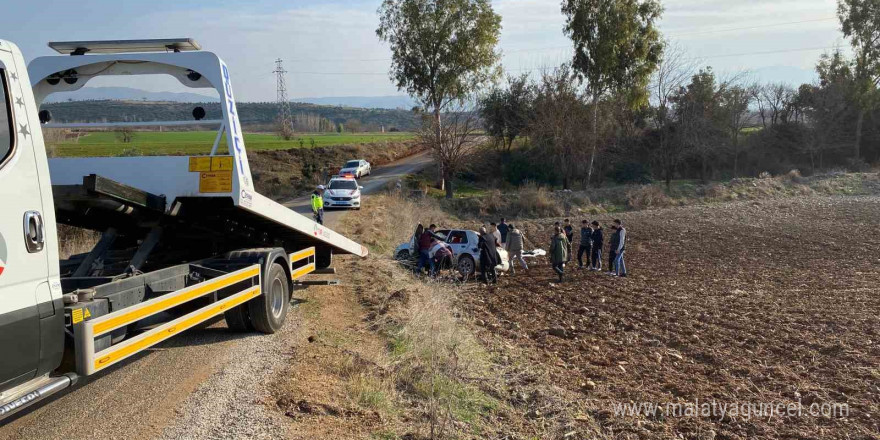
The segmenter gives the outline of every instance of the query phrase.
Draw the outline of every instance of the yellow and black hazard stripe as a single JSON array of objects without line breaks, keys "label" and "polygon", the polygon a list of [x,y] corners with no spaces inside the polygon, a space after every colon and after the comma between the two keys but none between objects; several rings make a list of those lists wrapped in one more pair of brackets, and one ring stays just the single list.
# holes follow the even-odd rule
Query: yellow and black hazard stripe
[{"label": "yellow and black hazard stripe", "polygon": [[[75,328],[77,344],[77,369],[80,374],[89,375],[116,363],[177,334],[254,298],[261,294],[261,275],[260,266],[256,264],[113,313],[83,322]],[[242,287],[241,291],[120,343],[95,353],[95,338],[158,313],[247,280],[252,280]]]},{"label": "yellow and black hazard stripe", "polygon": [[289,255],[289,258],[291,266],[291,279],[295,281],[314,271],[316,267],[315,262],[315,247],[311,247],[293,253]]}]

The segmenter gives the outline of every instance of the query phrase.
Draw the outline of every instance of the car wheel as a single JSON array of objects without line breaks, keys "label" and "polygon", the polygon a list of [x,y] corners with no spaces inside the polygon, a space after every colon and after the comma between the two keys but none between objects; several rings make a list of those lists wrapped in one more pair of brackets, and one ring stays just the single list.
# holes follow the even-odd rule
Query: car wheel
[{"label": "car wheel", "polygon": [[457,267],[460,274],[465,277],[471,277],[476,271],[476,267],[474,259],[472,257],[465,255],[467,256],[463,256],[459,259]]},{"label": "car wheel", "polygon": [[396,260],[407,260],[410,258],[409,251],[405,250],[400,250],[396,255]]}]

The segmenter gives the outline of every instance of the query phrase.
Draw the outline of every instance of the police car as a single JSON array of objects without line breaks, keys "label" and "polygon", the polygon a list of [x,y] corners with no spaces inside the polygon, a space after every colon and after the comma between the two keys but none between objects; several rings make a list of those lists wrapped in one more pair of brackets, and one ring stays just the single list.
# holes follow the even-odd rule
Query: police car
[{"label": "police car", "polygon": [[361,206],[361,191],[363,187],[358,185],[357,181],[353,177],[340,176],[331,179],[323,194],[324,208],[354,208],[359,210]]}]

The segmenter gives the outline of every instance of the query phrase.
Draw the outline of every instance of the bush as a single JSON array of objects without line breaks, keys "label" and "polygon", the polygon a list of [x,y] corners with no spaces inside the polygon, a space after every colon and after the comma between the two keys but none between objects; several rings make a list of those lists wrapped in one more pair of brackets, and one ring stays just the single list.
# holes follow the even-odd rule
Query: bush
[{"label": "bush", "polygon": [[849,171],[854,172],[866,172],[870,170],[870,166],[864,159],[860,158],[849,158],[846,162],[846,167]]},{"label": "bush", "polygon": [[663,189],[658,186],[650,185],[643,185],[627,192],[626,200],[627,206],[632,209],[641,209],[663,207],[672,206],[672,199],[667,195]]},{"label": "bush", "polygon": [[637,162],[625,162],[616,164],[608,176],[614,181],[620,184],[648,184],[652,182],[648,168],[645,164]]}]

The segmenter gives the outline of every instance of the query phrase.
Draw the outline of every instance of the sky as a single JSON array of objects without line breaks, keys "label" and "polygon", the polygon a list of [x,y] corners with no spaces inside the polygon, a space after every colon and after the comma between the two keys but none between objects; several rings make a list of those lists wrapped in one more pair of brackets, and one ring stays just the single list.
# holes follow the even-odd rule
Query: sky
[{"label": "sky", "polygon": [[[238,101],[272,101],[276,99],[275,58],[284,59],[289,97],[368,96],[402,95],[388,78],[390,49],[375,36],[380,0],[290,0],[206,1],[128,0],[42,1],[0,0],[0,38],[19,44],[27,60],[54,53],[45,46],[48,41],[189,37],[198,40],[204,49],[217,53],[229,66]],[[824,52],[847,46],[838,25],[835,0],[664,0],[664,14],[659,26],[665,37],[680,46],[688,56],[724,75],[744,71],[757,80],[798,83],[813,81],[815,60]],[[564,21],[558,0],[493,0],[493,7],[502,17],[501,48],[504,67],[510,74],[533,73],[571,60],[571,42],[561,33]],[[167,77],[132,83],[128,77],[94,79],[88,86],[129,86],[151,91],[191,91]]]}]

